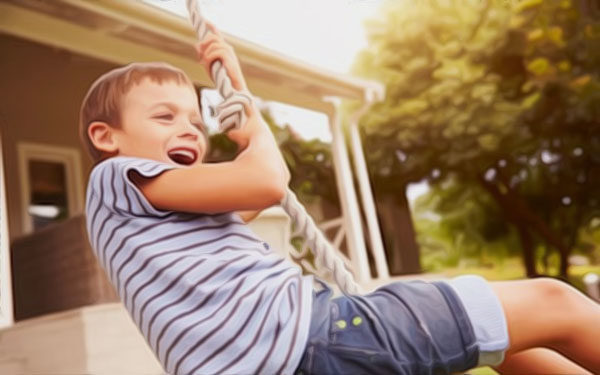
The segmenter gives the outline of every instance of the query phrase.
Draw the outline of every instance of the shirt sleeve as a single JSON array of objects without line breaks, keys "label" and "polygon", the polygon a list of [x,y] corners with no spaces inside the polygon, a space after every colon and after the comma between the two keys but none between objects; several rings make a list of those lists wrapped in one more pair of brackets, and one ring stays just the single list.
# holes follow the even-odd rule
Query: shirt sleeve
[{"label": "shirt sleeve", "polygon": [[176,166],[154,160],[120,156],[107,159],[96,166],[91,172],[88,188],[90,195],[95,197],[96,206],[100,204],[115,214],[136,217],[146,216],[161,217],[169,214],[173,211],[160,210],[154,207],[129,177],[129,171],[135,171],[145,177],[155,177],[168,170],[176,168]]}]

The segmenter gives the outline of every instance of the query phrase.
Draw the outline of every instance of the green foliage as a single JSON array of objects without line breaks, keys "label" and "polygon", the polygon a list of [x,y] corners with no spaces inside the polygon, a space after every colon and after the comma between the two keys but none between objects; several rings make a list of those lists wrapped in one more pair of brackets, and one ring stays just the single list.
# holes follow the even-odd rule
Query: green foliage
[{"label": "green foliage", "polygon": [[450,179],[444,183],[434,186],[428,193],[418,198],[415,203],[414,212],[415,227],[418,234],[417,239],[421,248],[423,268],[429,271],[436,272],[447,267],[456,267],[468,265],[477,266],[488,266],[502,262],[506,257],[518,255],[518,239],[514,231],[503,218],[501,209],[494,200],[477,185],[463,184],[455,179]]},{"label": "green foliage", "polygon": [[[368,161],[379,176],[387,180],[403,180],[404,184],[425,178],[433,182],[442,180],[442,175],[432,177],[431,173],[435,168],[444,174],[451,169],[472,169],[476,174],[481,166],[493,159],[501,144],[501,140],[514,132],[514,117],[520,112],[520,105],[503,97],[499,89],[501,77],[489,69],[491,58],[501,46],[508,42],[509,11],[479,1],[467,2],[462,6],[449,2],[434,2],[389,2],[379,19],[371,23],[369,30],[369,48],[359,55],[355,69],[360,75],[378,79],[386,84],[387,96],[384,102],[375,105],[362,122],[369,143],[373,149],[385,150],[385,155],[371,154]],[[405,161],[395,157],[397,151],[407,156]]]},{"label": "green foliage", "polygon": [[[291,173],[290,187],[298,196],[301,201],[305,203],[319,202],[324,200],[337,207],[339,201],[337,192],[331,152],[331,145],[316,139],[306,141],[296,134],[288,124],[283,126],[276,123],[268,111],[264,111],[262,115],[274,136]],[[215,134],[210,136],[210,151],[205,162],[220,162],[233,160],[238,152],[237,144],[230,140],[226,134]]]},{"label": "green foliage", "polygon": [[[369,45],[357,58],[354,71],[361,76],[379,80],[385,84],[387,95],[384,101],[375,105],[362,121],[368,160],[376,192],[392,194],[405,188],[407,184],[425,179],[434,188],[417,210],[435,212],[440,218],[434,222],[421,216],[415,220],[424,256],[435,262],[445,261],[450,264],[465,256],[482,258],[481,254],[518,248],[518,240],[547,248],[558,248],[563,255],[582,245],[581,230],[600,217],[600,26],[584,15],[577,3],[570,0],[552,1],[533,0],[512,2],[432,0],[432,1],[386,2],[378,17],[367,25]],[[524,237],[526,231],[535,234],[529,239]]]},{"label": "green foliage", "polygon": [[218,133],[219,134],[214,134],[209,137],[209,150],[208,154],[205,159],[205,162],[210,163],[215,163],[219,162],[230,161],[234,159],[238,152],[238,148],[237,144],[229,139],[226,134]]},{"label": "green foliage", "polygon": [[524,112],[519,119],[522,130],[504,145],[517,151],[510,155],[505,153],[507,165],[503,173],[513,187],[548,224],[569,249],[578,246],[578,231],[595,217],[600,217],[600,153],[600,75],[599,26],[583,14],[573,1],[540,2],[515,14],[525,20],[521,26],[512,31],[528,41],[520,50],[523,63],[528,71],[516,80],[514,74],[503,74],[503,80],[522,81],[519,95],[509,86],[503,88],[505,96],[522,99]]},{"label": "green foliage", "polygon": [[334,205],[339,203],[337,191],[330,144],[323,142],[318,139],[305,140],[295,133],[288,123],[283,126],[276,124],[269,112],[262,112],[263,117],[272,131],[290,170],[292,177],[290,183],[290,187],[298,196],[300,200],[307,203],[324,200]]}]

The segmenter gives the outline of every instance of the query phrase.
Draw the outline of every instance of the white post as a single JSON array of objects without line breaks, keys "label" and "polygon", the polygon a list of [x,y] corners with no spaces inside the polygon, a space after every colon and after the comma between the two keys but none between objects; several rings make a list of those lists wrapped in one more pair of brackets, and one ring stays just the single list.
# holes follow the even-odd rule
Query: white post
[{"label": "white post", "polygon": [[328,113],[330,128],[332,135],[332,152],[338,191],[340,198],[342,211],[343,221],[350,258],[353,266],[353,272],[358,283],[362,284],[371,280],[368,258],[361,224],[359,207],[357,201],[357,196],[354,188],[353,179],[343,132],[341,126],[341,117],[338,110],[340,102],[338,98],[329,98],[326,100],[332,102],[332,110]]},{"label": "white post", "polygon": [[586,291],[589,296],[596,301],[600,302],[600,277],[597,273],[590,272],[585,275],[583,279],[584,284],[586,288]]},{"label": "white post", "polygon": [[362,106],[358,111],[354,113],[350,119],[350,135],[353,154],[354,166],[360,189],[361,198],[369,232],[370,242],[376,268],[378,274],[378,278],[384,280],[389,278],[389,272],[377,216],[366,163],[359,132],[358,125],[359,120],[372,104],[372,98],[367,97]]},{"label": "white post", "polygon": [[12,325],[14,319],[13,312],[12,289],[11,266],[8,236],[8,220],[6,206],[5,184],[3,163],[2,150],[2,140],[0,135],[0,328]]}]

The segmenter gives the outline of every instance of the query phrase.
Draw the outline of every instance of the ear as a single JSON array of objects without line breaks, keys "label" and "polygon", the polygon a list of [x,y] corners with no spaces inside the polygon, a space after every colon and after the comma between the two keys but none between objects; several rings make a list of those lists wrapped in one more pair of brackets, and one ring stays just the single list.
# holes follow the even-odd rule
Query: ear
[{"label": "ear", "polygon": [[108,153],[113,153],[118,151],[118,145],[114,135],[115,129],[104,122],[94,122],[88,126],[88,136],[95,148],[103,152]]}]

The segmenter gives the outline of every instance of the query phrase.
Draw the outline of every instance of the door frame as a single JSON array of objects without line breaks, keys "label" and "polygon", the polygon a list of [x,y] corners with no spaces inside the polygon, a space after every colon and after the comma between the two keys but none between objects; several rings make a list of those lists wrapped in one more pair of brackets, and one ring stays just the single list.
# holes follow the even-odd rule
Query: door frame
[{"label": "door frame", "polygon": [[12,281],[11,262],[8,237],[8,225],[6,199],[6,187],[4,175],[4,166],[2,146],[2,137],[0,131],[0,328],[11,326],[14,322],[14,318],[12,290]]}]

